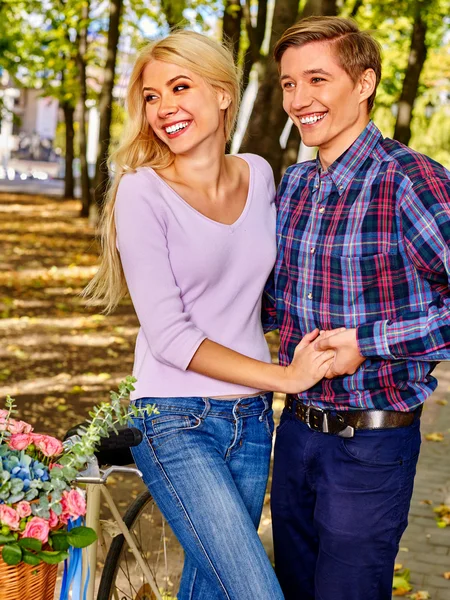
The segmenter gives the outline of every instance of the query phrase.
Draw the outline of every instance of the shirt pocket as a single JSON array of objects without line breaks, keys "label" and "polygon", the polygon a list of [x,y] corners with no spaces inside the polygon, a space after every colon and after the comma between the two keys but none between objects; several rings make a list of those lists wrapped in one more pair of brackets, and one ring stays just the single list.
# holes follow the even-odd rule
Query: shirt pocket
[{"label": "shirt pocket", "polygon": [[[369,322],[393,319],[398,316],[402,298],[408,297],[409,291],[406,274],[400,254],[392,254],[384,253],[364,256],[340,256],[330,255],[322,259],[321,271],[329,274],[328,289],[324,278],[323,285],[324,294],[328,293],[330,314],[335,314],[341,312],[341,321],[339,325],[351,328]],[[334,321],[333,326],[338,326]]]}]

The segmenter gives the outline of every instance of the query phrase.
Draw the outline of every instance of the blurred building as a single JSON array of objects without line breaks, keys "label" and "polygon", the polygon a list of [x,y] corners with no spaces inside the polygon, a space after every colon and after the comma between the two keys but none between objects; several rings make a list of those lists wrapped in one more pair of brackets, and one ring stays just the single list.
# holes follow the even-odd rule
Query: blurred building
[{"label": "blurred building", "polygon": [[3,71],[0,76],[0,97],[2,104],[2,110],[0,128],[0,164],[5,166],[11,158],[25,160],[52,162],[57,161],[57,156],[54,151],[53,146],[58,120],[59,105],[55,98],[41,96],[40,90],[23,88],[19,88],[10,78],[7,72]]}]

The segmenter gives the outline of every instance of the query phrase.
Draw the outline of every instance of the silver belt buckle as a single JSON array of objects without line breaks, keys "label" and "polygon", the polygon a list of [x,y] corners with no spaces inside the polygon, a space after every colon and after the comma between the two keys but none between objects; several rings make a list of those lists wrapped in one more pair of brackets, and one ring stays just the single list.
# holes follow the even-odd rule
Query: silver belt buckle
[{"label": "silver belt buckle", "polygon": [[[308,427],[312,430],[317,431],[324,433],[329,433],[329,426],[328,415],[327,411],[321,408],[313,406],[308,406],[306,412],[306,423]],[[354,438],[354,428],[348,424],[347,426],[336,434],[340,437],[347,438]],[[311,422],[310,416],[312,411],[315,411],[322,414],[322,424],[321,428],[314,426]],[[344,425],[344,421],[341,416],[337,416],[338,420]]]},{"label": "silver belt buckle", "polygon": [[[318,407],[308,406],[306,412],[306,423],[308,427],[312,430],[316,431],[320,431],[324,433],[329,433],[328,422],[328,416],[327,412],[322,409]],[[310,415],[311,411],[316,411],[322,414],[322,428],[320,429],[313,426],[310,422]]]}]

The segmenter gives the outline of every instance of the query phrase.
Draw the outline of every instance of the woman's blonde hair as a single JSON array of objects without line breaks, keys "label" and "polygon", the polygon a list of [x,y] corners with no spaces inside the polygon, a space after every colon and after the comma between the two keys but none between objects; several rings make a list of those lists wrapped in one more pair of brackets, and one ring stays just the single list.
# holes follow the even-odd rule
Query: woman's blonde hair
[{"label": "woman's blonde hair", "polygon": [[102,303],[105,307],[103,312],[110,313],[128,291],[116,245],[116,234],[114,212],[115,199],[120,180],[125,173],[134,172],[138,167],[149,166],[155,169],[164,169],[171,165],[174,160],[174,155],[166,144],[156,136],[149,125],[146,117],[144,96],[142,90],[143,70],[152,59],[179,65],[186,68],[200,76],[213,88],[224,90],[229,96],[231,101],[224,115],[224,132],[226,141],[230,141],[234,128],[240,103],[240,87],[238,74],[233,61],[232,53],[223,45],[199,33],[185,30],[176,30],[163,39],[154,42],[145,47],[137,57],[130,78],[126,96],[128,116],[128,121],[119,147],[110,157],[108,162],[114,164],[115,178],[107,194],[100,225],[102,253],[99,270],[83,292],[88,304]]}]

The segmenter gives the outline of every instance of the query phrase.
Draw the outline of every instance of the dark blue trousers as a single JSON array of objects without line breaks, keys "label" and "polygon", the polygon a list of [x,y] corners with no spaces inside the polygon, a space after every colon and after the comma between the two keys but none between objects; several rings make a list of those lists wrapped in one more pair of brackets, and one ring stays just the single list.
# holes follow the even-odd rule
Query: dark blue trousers
[{"label": "dark blue trousers", "polygon": [[420,445],[420,422],[418,418],[410,427],[369,431],[356,431],[354,437],[348,439],[313,431],[285,410],[277,431],[271,501],[275,552],[275,568],[286,600],[391,600],[394,563],[401,536],[406,527]]}]

